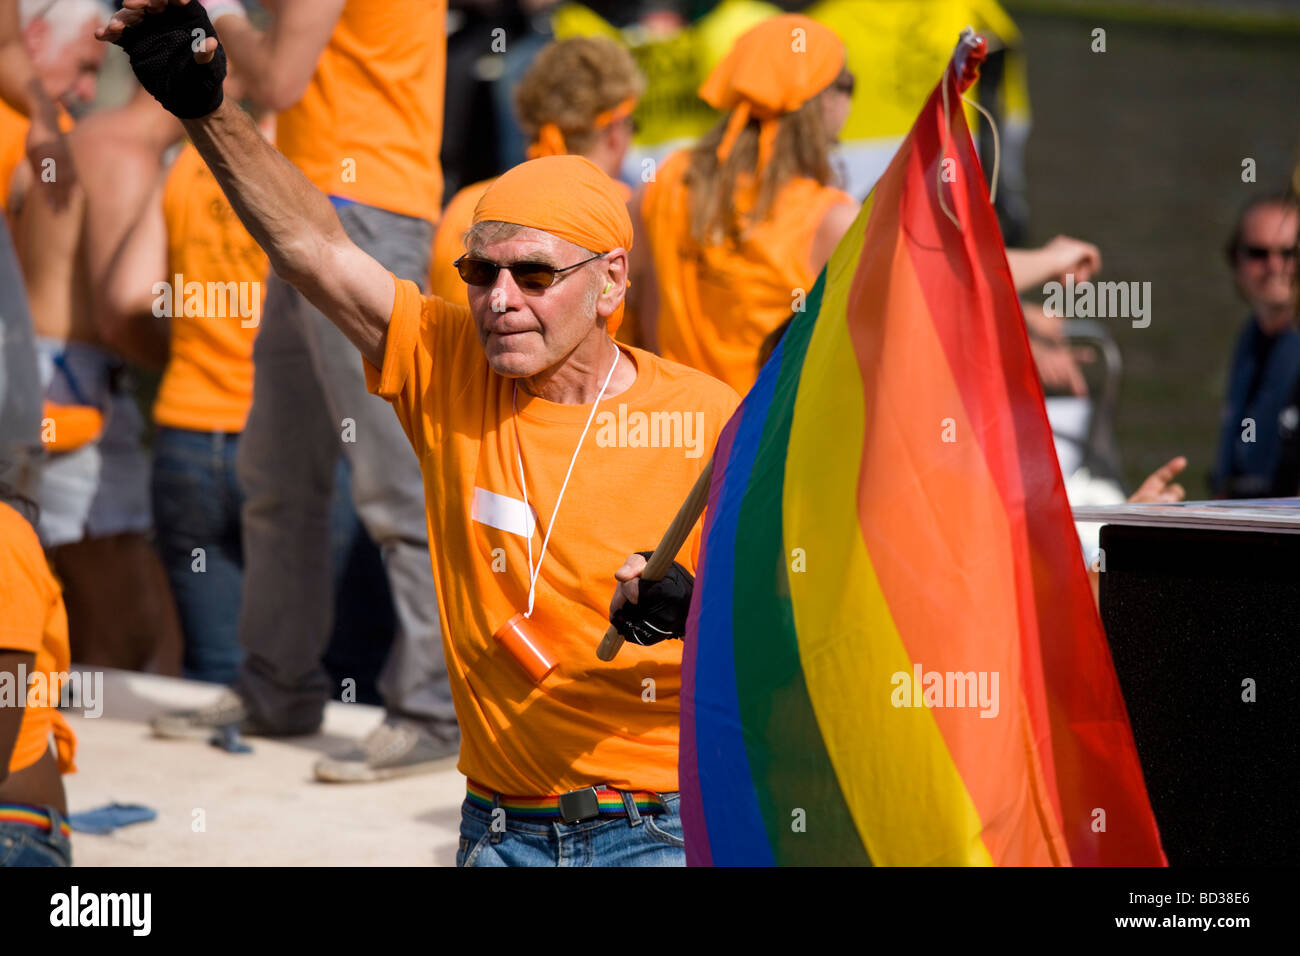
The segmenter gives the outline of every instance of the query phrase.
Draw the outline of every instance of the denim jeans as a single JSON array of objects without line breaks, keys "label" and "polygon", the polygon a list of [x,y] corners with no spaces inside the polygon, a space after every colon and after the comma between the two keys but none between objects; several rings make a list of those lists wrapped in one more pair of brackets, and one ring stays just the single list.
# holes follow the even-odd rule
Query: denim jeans
[{"label": "denim jeans", "polygon": [[659,794],[669,808],[667,814],[603,817],[575,824],[505,816],[503,831],[493,833],[491,812],[467,801],[462,804],[460,838],[456,862],[457,867],[542,866],[685,866],[682,824],[678,811],[679,793]]},{"label": "denim jeans", "polygon": [[37,827],[21,823],[0,822],[0,868],[11,867],[71,867],[72,854],[70,840],[61,831],[60,825],[66,819],[52,807],[41,807],[52,819],[54,825],[48,833]]},{"label": "denim jeans", "polygon": [[[241,518],[243,499],[236,476],[236,458],[240,433],[210,432],[159,426],[156,431],[152,477],[152,496],[157,544],[180,616],[184,637],[184,677],[229,685],[236,679],[243,654],[238,635],[238,618],[243,592],[243,564]],[[347,463],[341,458],[335,476],[336,489],[330,517],[337,611],[331,645],[353,652],[347,660],[369,665],[376,634],[392,630],[392,615],[386,580],[373,581],[356,569],[360,559],[377,553],[361,527],[350,499]],[[195,549],[203,549],[202,572],[197,571]],[[356,673],[359,688],[364,673]]]},{"label": "denim jeans", "polygon": [[[238,433],[207,432],[161,426],[156,430],[151,488],[157,544],[177,606],[184,635],[184,677],[225,684],[234,682],[242,655],[238,637],[238,613],[242,589],[241,496],[235,474],[235,457],[239,437]],[[202,565],[194,551],[201,549]]]}]

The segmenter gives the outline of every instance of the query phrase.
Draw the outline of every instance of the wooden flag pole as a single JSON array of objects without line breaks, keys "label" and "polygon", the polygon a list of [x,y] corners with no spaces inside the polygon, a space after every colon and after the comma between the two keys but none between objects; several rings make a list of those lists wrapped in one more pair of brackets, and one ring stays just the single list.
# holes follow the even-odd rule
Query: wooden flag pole
[{"label": "wooden flag pole", "polygon": [[[707,502],[710,485],[713,462],[709,459],[673,520],[649,559],[640,577],[645,581],[660,581],[667,572],[703,511]],[[602,661],[611,661],[618,653],[624,643],[624,639],[612,624],[598,645],[597,656]]]}]

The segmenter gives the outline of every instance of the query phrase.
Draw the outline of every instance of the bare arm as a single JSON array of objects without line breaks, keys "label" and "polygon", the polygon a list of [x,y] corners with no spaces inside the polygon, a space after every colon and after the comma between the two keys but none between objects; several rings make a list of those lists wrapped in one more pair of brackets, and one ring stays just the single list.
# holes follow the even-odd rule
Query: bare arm
[{"label": "bare arm", "polygon": [[1086,281],[1101,268],[1101,256],[1097,247],[1089,243],[1066,236],[1058,236],[1038,249],[1007,249],[1006,254],[1017,292],[1028,291],[1049,281],[1058,279],[1069,273],[1074,275],[1076,281]]},{"label": "bare arm", "polygon": [[18,0],[0,0],[0,96],[12,109],[29,116],[33,108],[32,91],[40,88],[23,40],[20,21]]},{"label": "bare arm", "polygon": [[[95,114],[78,124],[71,137],[75,156],[83,167],[103,170],[107,178],[102,187],[88,190],[79,254],[83,279],[89,289],[103,289],[115,280],[110,273],[113,259],[128,231],[151,196],[162,165],[163,141],[145,142],[136,137],[122,134],[116,127],[119,120],[110,112]],[[165,363],[168,345],[158,326],[121,326],[103,295],[94,295],[84,304],[89,324],[104,342],[135,363],[156,368]]]},{"label": "bare arm", "polygon": [[819,273],[825,266],[834,250],[856,218],[860,207],[857,203],[845,202],[830,207],[825,214],[814,236],[809,258],[814,273]]},{"label": "bare arm", "polygon": [[70,201],[59,206],[28,195],[17,210],[14,225],[14,240],[21,266],[34,328],[37,335],[63,339],[67,337],[73,324],[74,294],[74,276],[86,205],[83,190],[74,189]]},{"label": "bare arm", "polygon": [[221,16],[214,22],[230,63],[252,99],[264,107],[277,111],[286,110],[300,100],[343,10],[345,0],[281,0],[275,8],[270,28],[264,32],[259,31],[244,17],[233,15]]},{"label": "bare arm", "polygon": [[249,116],[227,99],[215,112],[198,119],[183,121],[192,141],[215,176],[246,229],[267,254],[275,272],[295,287],[345,334],[372,365],[382,366],[388,320],[394,304],[394,287],[389,271],[349,240],[326,196],[311,184],[295,166],[265,140]]},{"label": "bare arm", "polygon": [[[395,300],[391,273],[348,239],[328,199],[292,163],[266,141],[251,118],[227,98],[215,110],[198,118],[182,120],[188,135],[217,180],[245,228],[267,254],[273,269],[311,302],[343,332],[372,364],[381,367],[389,317]],[[124,6],[96,36],[101,40],[116,41],[124,30],[169,7],[168,0],[125,0]],[[218,48],[217,38],[207,37],[193,57],[197,64],[211,63]],[[171,5],[184,6],[189,0],[170,0]]]},{"label": "bare arm", "polygon": [[[56,205],[63,206],[68,202],[76,182],[76,171],[66,139],[60,128],[58,108],[44,90],[26,49],[20,24],[18,0],[0,0],[0,99],[31,120],[26,143],[26,153],[37,183],[47,187],[45,191]],[[41,174],[46,159],[53,160],[54,179],[43,178]]]},{"label": "bare arm", "polygon": [[126,355],[146,354],[152,367],[161,368],[165,366],[169,353],[169,328],[166,318],[153,315],[154,284],[167,278],[167,237],[162,202],[165,174],[160,174],[153,192],[119,246],[109,265],[105,283],[100,286],[103,291],[105,326],[103,330],[109,345]]}]

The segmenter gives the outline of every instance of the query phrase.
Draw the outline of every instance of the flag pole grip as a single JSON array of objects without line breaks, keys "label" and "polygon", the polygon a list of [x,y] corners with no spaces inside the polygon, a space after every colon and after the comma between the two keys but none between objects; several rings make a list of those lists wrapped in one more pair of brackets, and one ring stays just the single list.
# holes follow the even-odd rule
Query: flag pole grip
[{"label": "flag pole grip", "polygon": [[[672,522],[649,559],[640,577],[644,580],[653,581],[662,580],[704,510],[708,498],[713,463],[711,458],[706,464]],[[611,624],[597,648],[597,657],[602,661],[611,661],[617,655],[625,640]]]}]

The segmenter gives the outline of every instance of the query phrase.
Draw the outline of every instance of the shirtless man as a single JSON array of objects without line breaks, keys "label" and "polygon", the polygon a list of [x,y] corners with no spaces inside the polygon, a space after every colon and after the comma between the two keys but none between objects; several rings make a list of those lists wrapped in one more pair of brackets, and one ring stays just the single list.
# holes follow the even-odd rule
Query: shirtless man
[{"label": "shirtless man", "polygon": [[[180,136],[180,125],[143,92],[120,108],[89,115],[68,135],[73,161],[118,185],[88,195],[77,187],[64,205],[29,200],[39,182],[25,166],[16,170],[7,192],[35,330],[40,383],[46,400],[62,405],[92,407],[104,416],[100,437],[71,451],[53,453],[43,464],[37,492],[42,540],[65,590],[74,658],[85,664],[139,668],[151,663],[168,674],[178,671],[180,632],[163,570],[149,540],[148,462],[141,446],[143,422],[125,382],[125,364],[118,353],[142,365],[160,367],[166,354],[166,338],[139,324],[114,328],[95,290],[102,287],[104,270],[160,169],[163,151]],[[23,19],[23,32],[46,93],[75,107],[87,105],[95,93],[94,74],[103,58],[92,32],[109,17],[107,6],[85,0],[60,0]],[[46,417],[42,439],[57,443],[58,420]],[[67,63],[82,64],[78,72],[67,71]]]}]

